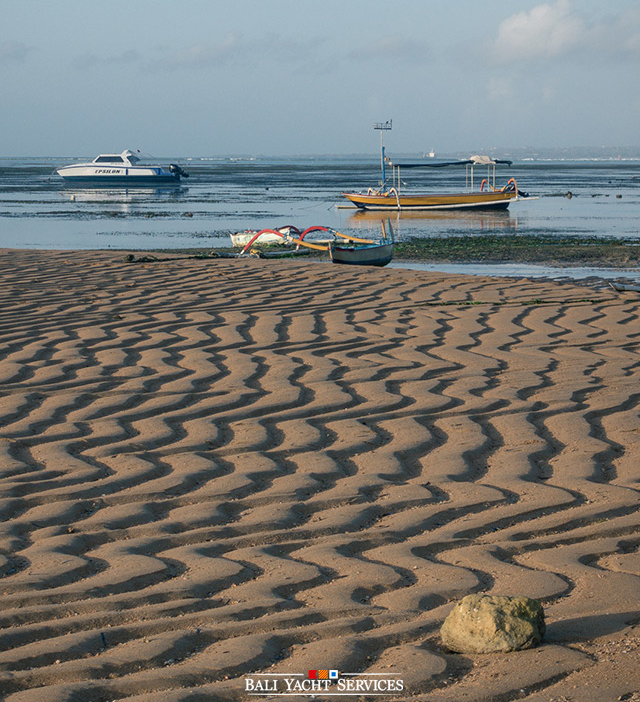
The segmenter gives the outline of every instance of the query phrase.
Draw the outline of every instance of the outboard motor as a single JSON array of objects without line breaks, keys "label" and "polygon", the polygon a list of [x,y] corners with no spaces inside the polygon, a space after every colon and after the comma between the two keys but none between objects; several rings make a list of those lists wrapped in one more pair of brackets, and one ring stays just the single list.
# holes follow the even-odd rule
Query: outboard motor
[{"label": "outboard motor", "polygon": [[[512,179],[503,189],[504,192],[513,192],[517,189],[515,184]],[[517,193],[519,197],[526,198],[531,197],[528,193],[518,189]]]},{"label": "outboard motor", "polygon": [[181,177],[188,178],[189,174],[182,169],[179,165],[175,164],[170,164],[169,168],[171,173],[175,175],[178,179]]}]

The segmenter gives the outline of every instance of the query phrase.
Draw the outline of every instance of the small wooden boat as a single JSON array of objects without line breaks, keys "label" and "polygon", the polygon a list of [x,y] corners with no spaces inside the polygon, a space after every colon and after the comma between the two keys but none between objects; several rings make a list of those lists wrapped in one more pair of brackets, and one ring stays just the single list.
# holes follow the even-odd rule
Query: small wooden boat
[{"label": "small wooden boat", "polygon": [[365,265],[382,267],[387,265],[393,259],[394,244],[391,242],[386,243],[360,244],[349,245],[344,243],[332,242],[329,247],[330,256],[333,263],[356,265]]},{"label": "small wooden boat", "polygon": [[333,241],[329,245],[330,256],[333,263],[354,265],[385,266],[392,261],[394,250],[394,237],[391,223],[388,218],[385,226],[384,220],[382,224],[382,239],[377,242],[362,243]]}]

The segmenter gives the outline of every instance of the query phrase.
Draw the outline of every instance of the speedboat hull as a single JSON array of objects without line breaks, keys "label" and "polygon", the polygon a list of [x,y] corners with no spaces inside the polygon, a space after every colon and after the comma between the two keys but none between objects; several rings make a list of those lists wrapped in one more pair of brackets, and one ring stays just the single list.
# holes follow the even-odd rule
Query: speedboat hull
[{"label": "speedboat hull", "polygon": [[376,193],[342,193],[342,195],[360,209],[371,210],[434,210],[457,209],[506,209],[511,202],[519,199],[516,191],[489,191],[488,192],[460,193],[434,195],[422,194],[398,194],[394,192]]},{"label": "speedboat hull", "polygon": [[180,176],[167,171],[161,167],[99,167],[76,165],[70,165],[56,170],[66,183],[86,185],[123,186],[148,185],[165,185],[176,184],[180,182]]}]

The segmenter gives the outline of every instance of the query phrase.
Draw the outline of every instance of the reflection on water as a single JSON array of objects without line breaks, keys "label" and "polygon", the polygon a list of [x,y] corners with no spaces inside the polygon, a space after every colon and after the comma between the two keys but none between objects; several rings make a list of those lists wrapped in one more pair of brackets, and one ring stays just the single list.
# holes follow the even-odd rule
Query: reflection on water
[{"label": "reflection on water", "polygon": [[[180,201],[186,197],[188,189],[184,187],[142,187],[138,186],[133,188],[101,188],[97,187],[67,188],[58,191],[58,195],[68,202],[80,205],[109,206],[111,213],[116,212],[120,215],[135,214],[133,205],[143,206],[147,217],[156,216],[148,210],[155,210],[158,204],[169,201]],[[98,214],[99,210],[94,208],[81,212],[85,217],[91,213]]]},{"label": "reflection on water", "polygon": [[418,232],[426,228],[430,229],[434,227],[450,229],[482,232],[505,231],[516,232],[518,227],[518,216],[512,216],[509,210],[443,210],[421,211],[394,211],[386,213],[357,210],[352,212],[347,221],[350,226],[357,228],[364,223],[368,228],[373,224],[390,219],[396,231],[401,231],[407,236],[412,236],[412,230]]},{"label": "reflection on water", "polygon": [[58,191],[59,195],[70,201],[102,203],[102,202],[117,203],[124,203],[154,199],[179,199],[187,194],[188,188],[179,186],[163,187],[107,188],[96,187],[68,188]]},{"label": "reflection on water", "polygon": [[562,267],[539,264],[513,263],[448,263],[392,262],[388,267],[453,274],[499,277],[539,277],[555,279],[583,279],[592,277],[603,278],[609,280],[624,279],[632,281],[640,281],[640,270],[636,268],[607,268],[566,266]]}]

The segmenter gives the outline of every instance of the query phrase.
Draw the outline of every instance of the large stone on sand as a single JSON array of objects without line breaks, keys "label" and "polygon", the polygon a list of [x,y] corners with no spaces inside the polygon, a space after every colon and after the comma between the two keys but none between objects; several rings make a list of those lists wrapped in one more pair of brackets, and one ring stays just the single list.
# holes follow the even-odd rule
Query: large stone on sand
[{"label": "large stone on sand", "polygon": [[540,602],[523,596],[514,597],[473,594],[463,598],[448,615],[441,629],[441,637],[445,646],[452,651],[462,653],[482,653],[507,652],[534,647],[541,642],[545,632],[544,612]]}]

